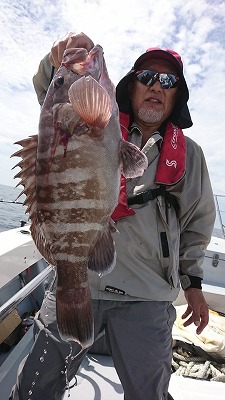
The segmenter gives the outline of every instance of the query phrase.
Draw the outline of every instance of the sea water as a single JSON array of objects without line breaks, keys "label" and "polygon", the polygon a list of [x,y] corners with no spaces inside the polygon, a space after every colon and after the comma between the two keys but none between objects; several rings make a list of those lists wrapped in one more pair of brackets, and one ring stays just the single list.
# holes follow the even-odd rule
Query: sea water
[{"label": "sea water", "polygon": [[21,204],[24,201],[25,197],[24,195],[15,203],[16,198],[23,189],[23,187],[15,188],[8,186],[0,184],[0,232],[19,227],[21,226],[21,221],[28,222],[28,215],[24,213],[26,212],[26,207]]}]

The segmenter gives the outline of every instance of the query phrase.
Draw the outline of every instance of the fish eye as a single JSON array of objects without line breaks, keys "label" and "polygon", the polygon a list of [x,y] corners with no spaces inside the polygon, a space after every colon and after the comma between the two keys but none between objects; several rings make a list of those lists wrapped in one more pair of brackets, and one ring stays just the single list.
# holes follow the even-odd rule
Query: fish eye
[{"label": "fish eye", "polygon": [[57,77],[54,81],[54,87],[57,88],[62,87],[64,83],[64,77],[62,76]]}]

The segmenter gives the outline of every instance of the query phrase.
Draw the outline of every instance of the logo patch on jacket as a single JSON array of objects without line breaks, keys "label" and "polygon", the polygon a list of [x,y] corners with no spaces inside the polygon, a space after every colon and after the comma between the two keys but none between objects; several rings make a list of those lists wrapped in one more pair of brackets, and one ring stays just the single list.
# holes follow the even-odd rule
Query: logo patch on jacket
[{"label": "logo patch on jacket", "polygon": [[125,291],[122,290],[111,286],[106,286],[105,289],[105,291],[109,291],[107,292],[123,295],[125,295]]}]

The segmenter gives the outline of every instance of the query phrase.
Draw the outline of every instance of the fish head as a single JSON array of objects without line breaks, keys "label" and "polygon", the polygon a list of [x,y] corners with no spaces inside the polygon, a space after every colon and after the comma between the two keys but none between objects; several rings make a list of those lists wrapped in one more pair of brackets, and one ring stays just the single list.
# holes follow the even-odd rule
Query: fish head
[{"label": "fish head", "polygon": [[[70,136],[74,134],[79,135],[84,132],[87,132],[87,124],[83,123],[86,121],[80,121],[81,117],[71,105],[71,104],[68,94],[72,85],[77,81],[83,77],[92,78],[97,82],[101,76],[103,65],[103,50],[101,46],[97,45],[89,52],[82,48],[74,48],[66,49],[64,53],[61,65],[54,76],[48,90],[42,109],[40,121],[46,121],[48,119],[52,122],[52,126],[56,127],[56,131],[60,129],[66,131]],[[80,128],[77,130],[77,124],[79,120]],[[91,114],[93,110],[89,110],[89,114]],[[90,91],[87,96],[90,97]]]},{"label": "fish head", "polygon": [[66,148],[70,137],[72,137],[75,132],[78,135],[87,131],[87,126],[83,123],[80,124],[80,117],[74,110],[69,101],[68,92],[73,83],[80,79],[83,76],[78,73],[75,66],[85,61],[88,56],[88,53],[86,49],[69,49],[64,52],[62,63],[53,78],[48,89],[41,111],[39,123],[39,151],[45,148],[51,153],[51,160],[54,155],[57,146],[62,145]]},{"label": "fish head", "polygon": [[102,73],[104,61],[103,56],[103,48],[99,45],[95,45],[88,53],[86,49],[66,49],[64,53],[62,64],[72,69],[76,74],[80,75],[84,75],[86,76],[91,75],[95,80],[99,81],[100,77]]},{"label": "fish head", "polygon": [[88,53],[86,49],[79,49],[73,48],[65,51],[63,57],[62,62],[59,68],[53,78],[50,84],[43,106],[43,108],[50,108],[54,105],[58,104],[62,104],[68,102],[68,91],[71,85],[77,80],[81,77],[76,66],[85,61],[88,56]]},{"label": "fish head", "polygon": [[[108,77],[103,55],[103,50],[100,45],[96,45],[89,53],[86,49],[70,48],[64,52],[62,63],[52,80],[43,105],[40,119],[39,130],[39,149],[42,147],[48,148],[50,153],[50,161],[54,156],[57,147],[64,146],[64,156],[66,155],[68,144],[73,140],[82,142],[92,140],[103,140],[111,130],[104,129],[112,118],[116,121],[116,128],[113,132],[119,132],[119,135],[114,134],[117,143],[121,135],[118,125],[118,107],[115,98],[114,87]],[[112,138],[107,138],[111,142]]]}]

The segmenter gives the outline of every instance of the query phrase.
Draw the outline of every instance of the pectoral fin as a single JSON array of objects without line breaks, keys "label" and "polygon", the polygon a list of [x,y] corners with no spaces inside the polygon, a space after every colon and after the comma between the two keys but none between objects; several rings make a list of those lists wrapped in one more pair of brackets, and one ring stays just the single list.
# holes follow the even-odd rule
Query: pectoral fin
[{"label": "pectoral fin", "polygon": [[146,155],[139,150],[138,147],[130,143],[123,140],[121,142],[121,147],[120,154],[122,162],[122,171],[123,175],[127,178],[134,178],[143,175],[144,171],[147,167],[148,165],[148,161]]},{"label": "pectoral fin", "polygon": [[97,242],[90,256],[88,264],[89,269],[96,272],[100,274],[106,274],[112,271],[115,266],[116,260],[116,254],[114,242],[112,235],[112,231],[116,231],[112,224],[115,224],[110,221],[108,228],[103,233]]},{"label": "pectoral fin", "polygon": [[109,95],[106,91],[95,79],[90,76],[84,76],[73,83],[68,92],[70,101],[74,109],[80,116],[88,126],[92,128],[103,129],[108,123],[112,113],[112,102]]}]

